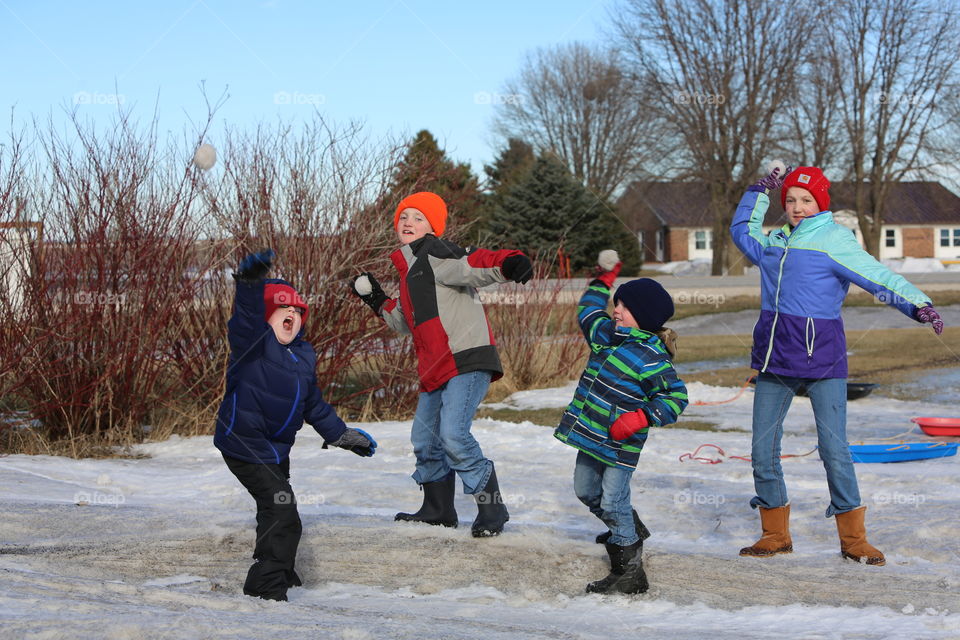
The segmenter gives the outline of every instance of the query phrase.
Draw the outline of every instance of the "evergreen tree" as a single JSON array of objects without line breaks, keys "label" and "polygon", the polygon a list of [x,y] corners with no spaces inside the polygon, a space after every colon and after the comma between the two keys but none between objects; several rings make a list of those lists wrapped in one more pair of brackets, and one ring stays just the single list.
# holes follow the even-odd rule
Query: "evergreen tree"
[{"label": "evergreen tree", "polygon": [[536,157],[531,146],[520,139],[510,137],[506,148],[502,149],[492,164],[483,166],[487,177],[487,191],[477,219],[477,231],[474,235],[477,245],[484,246],[499,243],[498,234],[493,231],[491,224],[495,209],[502,208],[503,198],[509,187],[524,176],[534,165]]},{"label": "evergreen tree", "polygon": [[519,179],[532,167],[536,160],[532,146],[520,139],[512,137],[508,139],[507,146],[494,161],[492,165],[484,165],[484,171],[488,177],[488,187],[493,194],[501,194],[507,186]]},{"label": "evergreen tree", "polygon": [[514,182],[508,184],[491,207],[489,229],[504,246],[516,247],[530,254],[536,254],[541,261],[555,261],[561,255],[569,259],[572,274],[585,275],[595,265],[598,252],[609,247],[617,249],[624,263],[623,275],[632,275],[638,271],[640,264],[638,242],[614,215],[612,206],[597,197],[576,180],[559,160],[550,156],[544,156],[536,159],[530,169]]}]

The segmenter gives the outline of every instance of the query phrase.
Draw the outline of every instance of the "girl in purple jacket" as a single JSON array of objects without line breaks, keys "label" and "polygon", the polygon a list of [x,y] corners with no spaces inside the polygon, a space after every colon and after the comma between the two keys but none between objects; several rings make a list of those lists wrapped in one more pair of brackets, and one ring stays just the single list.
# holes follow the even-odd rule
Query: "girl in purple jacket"
[{"label": "girl in purple jacket", "polygon": [[[762,557],[793,551],[788,524],[790,508],[780,462],[782,424],[794,394],[801,385],[806,388],[815,415],[819,452],[825,468],[831,501],[825,517],[835,516],[843,557],[873,565],[885,565],[884,555],[867,542],[861,500],[846,436],[846,343],[840,307],[852,282],[919,322],[931,323],[938,336],[944,327],[928,296],[863,250],[850,230],[836,223],[830,210],[829,181],[817,167],[799,167],[781,178],[778,169],[748,188],[735,213],[731,226],[733,242],[761,272],[761,313],[753,334],[752,367],[758,370],[754,399],[751,456],[756,494],[750,505],[761,510],[762,538],[740,551],[740,555]],[[765,235],[761,229],[769,203],[768,191],[779,189],[788,224]]]}]

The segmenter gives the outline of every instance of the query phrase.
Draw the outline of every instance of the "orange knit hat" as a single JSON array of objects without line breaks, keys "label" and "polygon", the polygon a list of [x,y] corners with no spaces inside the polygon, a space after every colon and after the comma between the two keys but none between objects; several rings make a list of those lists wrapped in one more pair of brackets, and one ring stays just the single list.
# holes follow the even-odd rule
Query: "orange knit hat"
[{"label": "orange knit hat", "polygon": [[445,229],[448,212],[444,200],[436,194],[431,192],[418,192],[404,198],[399,204],[395,213],[394,225],[396,230],[401,212],[408,208],[416,209],[423,213],[432,227],[434,234],[438,237],[442,235]]}]

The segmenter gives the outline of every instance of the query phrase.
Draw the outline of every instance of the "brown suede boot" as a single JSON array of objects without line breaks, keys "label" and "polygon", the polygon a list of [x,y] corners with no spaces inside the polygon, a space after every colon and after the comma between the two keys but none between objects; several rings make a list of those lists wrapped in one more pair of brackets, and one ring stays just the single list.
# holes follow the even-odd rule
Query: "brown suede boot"
[{"label": "brown suede boot", "polygon": [[789,532],[789,522],[790,504],[781,507],[769,509],[760,507],[762,530],[762,537],[750,547],[742,548],[739,553],[741,556],[768,557],[780,553],[789,553],[793,552],[792,541]]},{"label": "brown suede boot", "polygon": [[854,560],[858,562],[863,561],[867,564],[881,566],[885,565],[885,557],[881,552],[867,542],[864,521],[866,506],[846,512],[836,514],[835,518],[841,545],[841,553],[843,557]]}]

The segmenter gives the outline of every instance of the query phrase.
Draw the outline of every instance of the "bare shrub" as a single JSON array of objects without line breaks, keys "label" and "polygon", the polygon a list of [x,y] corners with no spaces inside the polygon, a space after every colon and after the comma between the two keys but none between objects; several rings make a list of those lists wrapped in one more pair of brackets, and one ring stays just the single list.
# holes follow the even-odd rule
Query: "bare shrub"
[{"label": "bare shrub", "polygon": [[546,279],[554,266],[546,261],[534,259],[534,278],[525,285],[503,284],[489,296],[493,303],[486,306],[504,368],[504,377],[492,391],[496,396],[502,397],[517,390],[544,387],[565,382],[575,377],[586,354],[584,343],[577,327],[576,304],[561,299],[564,281]]}]

